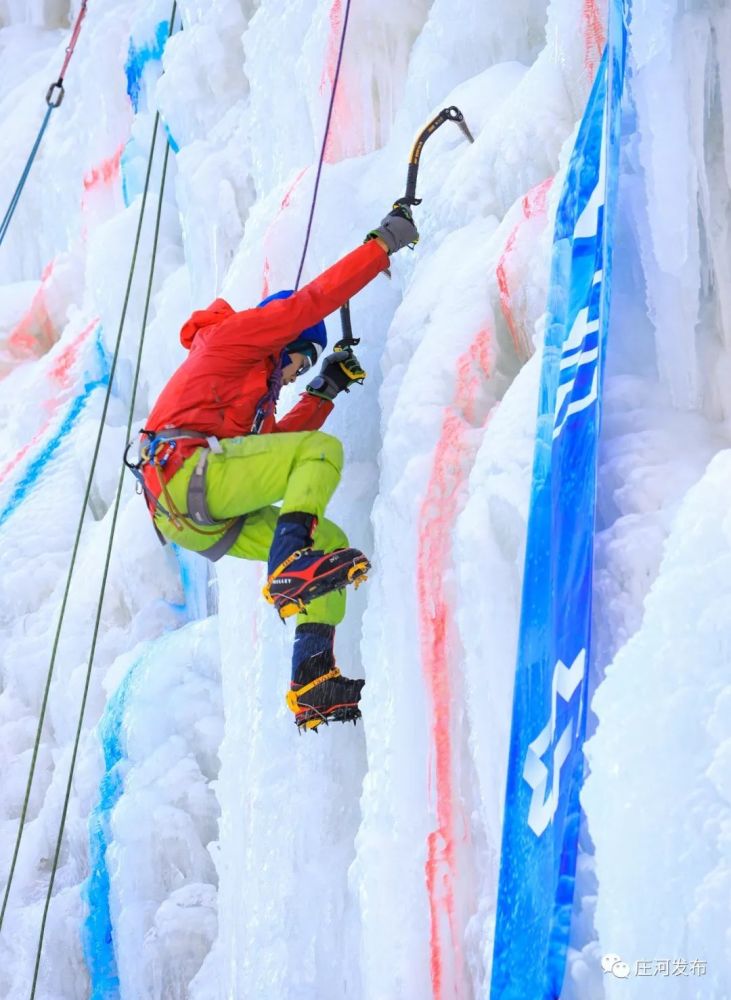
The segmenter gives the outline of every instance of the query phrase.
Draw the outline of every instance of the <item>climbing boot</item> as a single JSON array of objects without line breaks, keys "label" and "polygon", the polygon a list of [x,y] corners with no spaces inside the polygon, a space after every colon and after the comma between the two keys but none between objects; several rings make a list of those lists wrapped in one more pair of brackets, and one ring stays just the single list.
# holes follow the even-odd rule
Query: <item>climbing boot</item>
[{"label": "climbing boot", "polygon": [[312,536],[318,521],[311,515],[296,512],[279,516],[269,558],[269,575],[263,594],[267,601],[276,607],[282,620],[305,610],[306,604],[318,597],[352,583],[357,587],[366,579],[370,564],[361,551],[352,548],[338,549],[328,553],[312,549]]},{"label": "climbing boot", "polygon": [[287,705],[294,714],[296,724],[300,730],[311,729],[316,731],[322,723],[355,721],[362,716],[358,706],[364,681],[350,679],[342,676],[335,663],[332,647],[334,628],[326,625],[299,625],[296,631],[293,659],[293,676],[290,689],[286,698]]}]

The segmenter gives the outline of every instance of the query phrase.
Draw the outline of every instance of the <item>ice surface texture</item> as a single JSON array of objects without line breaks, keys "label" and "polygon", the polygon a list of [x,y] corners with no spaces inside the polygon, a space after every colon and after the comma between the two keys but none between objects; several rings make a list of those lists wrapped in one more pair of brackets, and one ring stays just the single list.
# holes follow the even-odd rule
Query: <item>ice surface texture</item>
[{"label": "ice surface texture", "polygon": [[[305,280],[357,244],[403,191],[407,150],[427,116],[452,102],[463,108],[476,142],[447,125],[429,142],[419,179],[421,244],[352,302],[367,384],[340,402],[327,426],[346,446],[347,470],[330,512],[375,562],[373,578],[352,599],[335,648],[344,673],[366,677],[363,726],[299,739],[284,704],[291,637],[260,599],[261,567],[223,560],[212,580],[189,559],[158,547],[140,499],[126,486],[37,997],[52,1000],[104,997],[209,1000],[413,1000],[487,996],[538,372],[555,198],[603,43],[603,4],[595,0],[518,0],[508,5],[464,0],[354,2]],[[728,471],[725,447],[729,373],[729,11],[635,0],[599,491],[594,736],[571,965],[563,1000],[598,1000],[624,988],[600,970],[604,951],[630,959],[708,959],[707,997],[727,997],[728,760],[724,535]],[[89,9],[66,88],[0,256],[0,742],[0,878],[6,877],[55,622],[99,413],[105,360],[116,332],[155,109],[179,147],[166,200],[138,414],[139,421],[182,355],[176,333],[189,311],[222,293],[239,309],[293,282],[304,234],[345,0],[182,0],[179,31],[160,54],[159,26],[171,16],[168,0],[97,0]],[[121,450],[142,306],[142,282],[136,284],[59,657],[24,843],[0,947],[0,995],[27,998],[52,844],[55,840]],[[78,2],[0,0],[0,206],[7,203],[35,134]],[[120,984],[107,989],[83,931],[93,901]],[[90,820],[104,829],[95,855],[89,852]],[[283,393],[282,411],[297,397],[298,386]],[[120,783],[105,800],[104,776]]]}]

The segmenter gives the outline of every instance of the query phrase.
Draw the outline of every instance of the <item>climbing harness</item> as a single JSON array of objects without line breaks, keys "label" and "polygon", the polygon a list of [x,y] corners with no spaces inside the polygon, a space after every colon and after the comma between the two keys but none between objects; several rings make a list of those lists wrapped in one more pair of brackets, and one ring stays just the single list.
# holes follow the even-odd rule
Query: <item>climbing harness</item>
[{"label": "climbing harness", "polygon": [[[351,0],[347,0],[344,15],[338,55],[322,143],[317,168],[315,182],[303,247],[295,283],[295,291],[299,286],[310,239],[324,161],[343,57]],[[266,391],[257,404],[249,434],[259,434],[265,422],[275,411],[283,383],[283,361],[281,353],[275,367],[268,380]],[[141,467],[148,460],[140,452],[140,461],[134,464],[127,461],[128,445],[125,454],[125,465],[135,474],[140,488],[152,503],[155,510],[159,510],[179,528],[184,524],[202,533],[188,517],[187,521],[179,511],[167,509],[150,492],[143,480]],[[203,550],[199,553],[214,561],[229,551],[238,536],[236,524],[240,530],[244,517],[223,523],[229,526],[221,539],[208,549]],[[162,466],[153,462],[158,471],[162,495],[169,508],[171,499],[161,470]],[[197,467],[191,481],[199,484],[197,495],[204,494],[205,463],[199,475]],[[187,499],[189,515],[193,510],[190,491]],[[214,521],[198,521],[199,524],[220,524]]]},{"label": "climbing harness", "polygon": [[88,0],[83,0],[75,23],[62,67],[57,80],[49,86],[45,97],[47,108],[43,121],[23,170],[18,184],[12,196],[7,210],[0,225],[0,246],[2,245],[21,196],[50,120],[52,112],[61,105],[65,94],[63,83],[68,66],[75,50],[83,21],[86,14]]},{"label": "climbing harness", "polygon": [[[228,552],[235,542],[246,519],[246,514],[222,520],[213,518],[207,504],[205,482],[208,459],[211,453],[224,454],[218,438],[195,431],[182,429],[169,429],[159,432],[144,429],[139,433],[148,439],[140,448],[138,461],[134,463],[128,460],[128,454],[133,442],[128,443],[124,456],[124,465],[133,473],[138,483],[138,492],[144,494],[153,513],[161,512],[177,530],[189,529],[200,535],[215,537],[215,541],[207,548],[196,551],[211,561],[217,561]],[[163,474],[163,470],[174,453],[180,440],[197,441],[202,447],[189,482],[186,499],[187,513],[181,512],[174,502]],[[146,484],[142,470],[147,465],[155,469],[165,507]],[[163,545],[168,541],[159,530],[153,519],[153,525]]]}]

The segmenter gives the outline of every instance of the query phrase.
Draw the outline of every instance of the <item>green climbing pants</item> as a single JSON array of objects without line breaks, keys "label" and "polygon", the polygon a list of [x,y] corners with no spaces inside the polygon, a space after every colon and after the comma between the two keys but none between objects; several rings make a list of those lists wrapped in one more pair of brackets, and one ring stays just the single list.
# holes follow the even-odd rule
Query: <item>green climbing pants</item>
[{"label": "green climbing pants", "polygon": [[[320,431],[255,435],[221,440],[222,454],[209,453],[206,477],[206,500],[212,517],[223,520],[243,514],[247,515],[239,536],[227,554],[246,559],[266,562],[279,513],[301,511],[317,515],[318,523],[314,538],[314,547],[328,552],[348,545],[347,537],[337,525],[324,518],[324,511],[339,482],[343,463],[343,448],[339,439]],[[345,615],[345,591],[339,589],[308,603],[307,614],[298,616],[297,623],[339,624]],[[203,535],[187,526],[176,528],[164,514],[158,513],[155,518],[158,529],[168,540],[193,551],[205,550],[220,537],[220,533]],[[175,506],[182,514],[187,513],[187,494],[189,482],[201,452],[198,448],[168,482],[168,490]],[[281,500],[281,508],[273,505]]]}]

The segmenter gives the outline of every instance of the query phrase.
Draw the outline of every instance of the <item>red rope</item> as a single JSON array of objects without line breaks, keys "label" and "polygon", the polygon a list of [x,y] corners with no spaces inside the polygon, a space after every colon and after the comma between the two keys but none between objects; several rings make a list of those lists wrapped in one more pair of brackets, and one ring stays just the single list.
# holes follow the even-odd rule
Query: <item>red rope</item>
[{"label": "red rope", "polygon": [[58,79],[58,83],[62,82],[75,49],[81,29],[82,23],[86,13],[88,0],[82,0],[81,6],[75,23],[70,41],[66,50],[66,54]]}]

